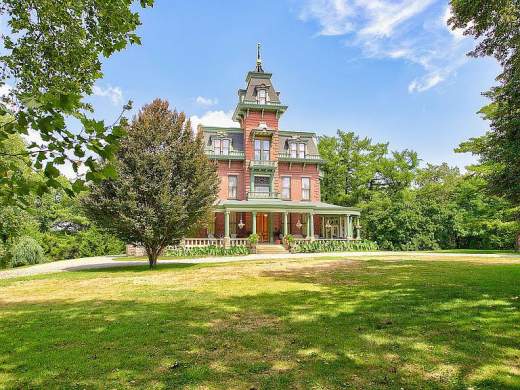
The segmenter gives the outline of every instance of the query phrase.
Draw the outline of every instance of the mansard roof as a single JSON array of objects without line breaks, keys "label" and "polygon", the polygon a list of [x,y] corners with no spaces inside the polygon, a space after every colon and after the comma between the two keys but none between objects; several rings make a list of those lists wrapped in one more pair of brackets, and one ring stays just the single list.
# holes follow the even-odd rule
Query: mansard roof
[{"label": "mansard roof", "polygon": [[[206,148],[210,147],[214,138],[227,138],[231,140],[231,146],[233,150],[240,151],[244,151],[244,138],[243,129],[236,127],[224,127],[204,126],[200,125],[198,130],[203,132],[204,144]],[[292,142],[304,143],[307,145],[306,152],[309,155],[319,156],[316,135],[314,132],[279,130],[279,153],[284,154],[289,152],[290,148],[289,144]]]},{"label": "mansard roof", "polygon": [[244,138],[243,129],[239,128],[231,127],[225,127],[203,126],[199,125],[198,130],[203,132],[203,135],[205,148],[208,148],[212,146],[212,142],[214,138],[227,138],[231,140],[231,146],[233,150],[244,151]]}]

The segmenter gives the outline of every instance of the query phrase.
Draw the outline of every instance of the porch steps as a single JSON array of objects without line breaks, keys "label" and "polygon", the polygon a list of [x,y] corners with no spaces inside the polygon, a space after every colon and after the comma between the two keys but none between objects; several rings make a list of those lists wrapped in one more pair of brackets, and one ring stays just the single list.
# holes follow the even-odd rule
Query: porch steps
[{"label": "porch steps", "polygon": [[256,253],[259,254],[282,254],[289,253],[284,247],[283,245],[271,244],[258,244],[256,247]]}]

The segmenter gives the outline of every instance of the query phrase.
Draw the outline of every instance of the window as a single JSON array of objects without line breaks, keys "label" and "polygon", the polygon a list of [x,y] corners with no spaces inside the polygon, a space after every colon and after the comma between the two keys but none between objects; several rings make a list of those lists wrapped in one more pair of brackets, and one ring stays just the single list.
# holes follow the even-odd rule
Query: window
[{"label": "window", "polygon": [[228,139],[214,139],[213,141],[213,145],[214,153],[216,154],[223,155],[227,155],[229,154],[230,144],[230,140]]},{"label": "window", "polygon": [[257,160],[269,160],[270,158],[269,153],[270,155],[270,141],[268,140],[255,139],[254,144],[254,159]]},{"label": "window", "polygon": [[270,177],[266,176],[254,176],[254,192],[259,193],[269,193],[270,191]]},{"label": "window", "polygon": [[307,146],[303,143],[299,143],[298,146],[298,158],[303,159],[305,158],[305,146]]},{"label": "window", "polygon": [[293,142],[289,144],[289,149],[290,157],[293,158],[297,158],[304,159],[305,157],[306,146],[305,143],[299,143]]},{"label": "window", "polygon": [[297,156],[297,144],[295,143],[291,143],[290,146],[290,157],[292,158],[296,158]]},{"label": "window", "polygon": [[306,177],[304,177],[301,179],[302,185],[302,200],[310,200],[310,178]]},{"label": "window", "polygon": [[237,197],[237,185],[238,177],[236,176],[228,176],[228,199],[236,199]]},{"label": "window", "polygon": [[291,177],[282,177],[282,199],[286,200],[290,200],[291,198]]},{"label": "window", "polygon": [[258,92],[258,98],[257,100],[259,104],[266,104],[267,97],[266,99],[267,94],[265,89],[259,89]]},{"label": "window", "polygon": [[229,147],[230,143],[228,139],[223,139],[221,143],[221,154],[224,155],[228,155],[229,153]]}]

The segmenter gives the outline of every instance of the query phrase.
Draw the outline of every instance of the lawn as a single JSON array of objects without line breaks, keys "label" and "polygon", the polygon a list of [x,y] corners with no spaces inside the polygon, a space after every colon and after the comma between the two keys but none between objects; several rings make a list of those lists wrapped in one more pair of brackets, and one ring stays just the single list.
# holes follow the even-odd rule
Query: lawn
[{"label": "lawn", "polygon": [[122,388],[353,389],[520,389],[520,260],[476,259],[467,256],[456,261],[394,260],[290,260],[225,264],[167,264],[152,272],[144,266],[63,273],[0,282],[0,388]]}]

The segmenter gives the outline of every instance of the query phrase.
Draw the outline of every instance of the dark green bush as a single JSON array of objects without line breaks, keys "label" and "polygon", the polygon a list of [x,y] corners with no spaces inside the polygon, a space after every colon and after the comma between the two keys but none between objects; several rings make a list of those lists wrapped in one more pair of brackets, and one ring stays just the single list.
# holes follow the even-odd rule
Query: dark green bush
[{"label": "dark green bush", "polygon": [[115,237],[92,227],[88,229],[74,234],[62,232],[49,232],[44,234],[41,242],[48,257],[54,260],[70,259],[75,258],[96,256],[121,254],[124,250],[124,243]]},{"label": "dark green bush", "polygon": [[200,247],[186,248],[180,247],[174,248],[170,248],[166,250],[165,255],[169,256],[178,257],[186,257],[209,256],[226,256],[241,255],[245,255],[249,254],[249,249],[244,246],[238,246],[227,248],[210,245],[212,246]]},{"label": "dark green bush", "polygon": [[317,241],[305,242],[298,245],[294,248],[296,253],[307,253],[330,252],[353,251],[373,251],[378,249],[377,244],[371,241],[366,240],[360,241],[321,241]]},{"label": "dark green bush", "polygon": [[24,236],[19,239],[16,242],[11,248],[10,253],[10,258],[9,265],[12,267],[27,265],[37,264],[45,262],[44,252],[42,248],[35,239],[27,236]]}]

